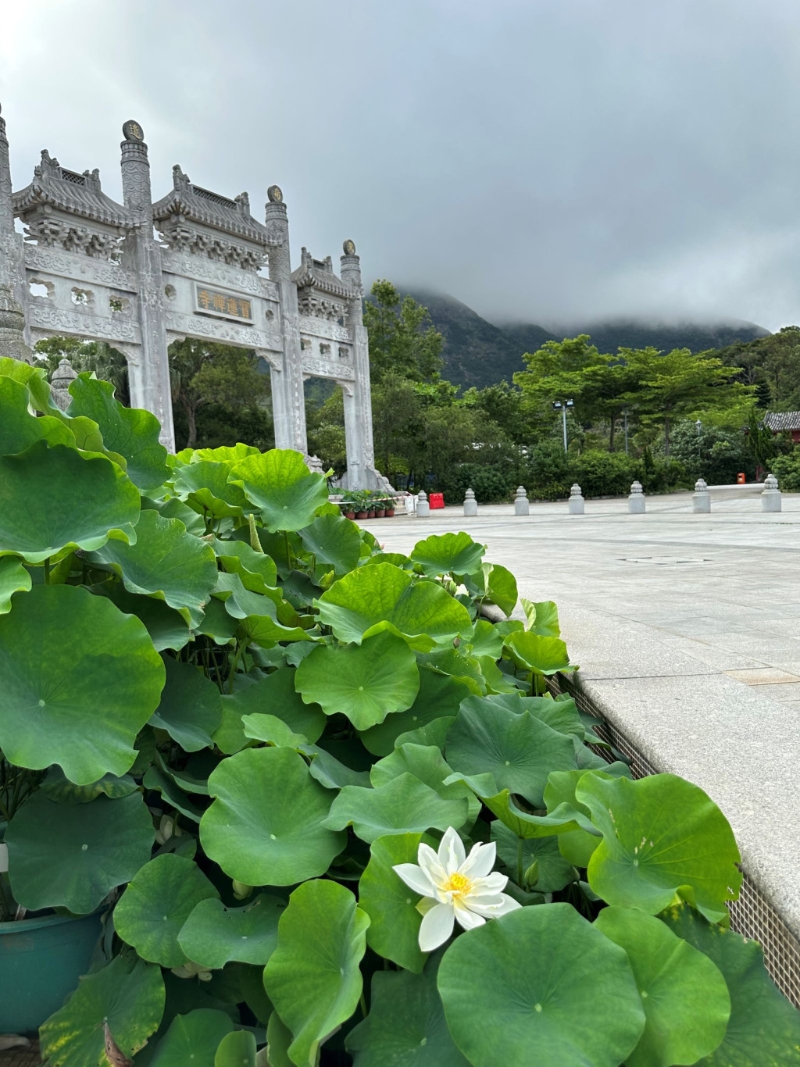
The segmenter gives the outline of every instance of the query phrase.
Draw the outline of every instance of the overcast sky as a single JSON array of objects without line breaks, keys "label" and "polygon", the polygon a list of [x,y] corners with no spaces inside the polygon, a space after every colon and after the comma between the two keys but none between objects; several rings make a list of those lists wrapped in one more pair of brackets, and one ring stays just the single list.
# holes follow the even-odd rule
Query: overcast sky
[{"label": "overcast sky", "polygon": [[0,0],[0,99],[8,126],[15,189],[26,185],[44,146],[72,170],[99,167],[106,192],[118,198],[121,122],[134,117],[145,127],[157,198],[171,187],[171,165],[178,162],[196,183],[229,196],[247,189],[258,218],[269,183],[280,183],[287,201],[295,264],[302,244],[318,256],[339,254],[344,237],[356,240],[367,280],[379,277],[451,293],[494,321],[521,320],[551,325],[621,316],[709,320],[748,319],[772,329],[800,321],[800,0],[225,0]]}]

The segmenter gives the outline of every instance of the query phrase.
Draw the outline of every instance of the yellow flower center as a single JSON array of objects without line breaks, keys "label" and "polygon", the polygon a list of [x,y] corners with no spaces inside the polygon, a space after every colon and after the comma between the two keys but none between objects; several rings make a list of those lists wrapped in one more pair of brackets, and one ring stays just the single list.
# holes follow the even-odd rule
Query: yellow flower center
[{"label": "yellow flower center", "polygon": [[454,872],[441,887],[443,891],[447,892],[449,891],[454,893],[456,897],[461,897],[469,892],[472,887],[472,881],[460,872]]}]

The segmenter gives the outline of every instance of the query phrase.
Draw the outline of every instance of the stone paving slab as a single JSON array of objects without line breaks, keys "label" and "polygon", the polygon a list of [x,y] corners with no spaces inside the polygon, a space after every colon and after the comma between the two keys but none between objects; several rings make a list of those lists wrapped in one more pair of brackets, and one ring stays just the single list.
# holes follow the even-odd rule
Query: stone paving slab
[{"label": "stone paving slab", "polygon": [[781,514],[762,514],[758,495],[713,499],[710,515],[691,514],[691,493],[648,498],[646,515],[628,515],[627,498],[587,501],[584,516],[569,516],[566,502],[532,504],[530,517],[515,516],[510,505],[479,507],[478,517],[465,518],[458,507],[433,512],[429,518],[406,517],[365,522],[389,551],[410,551],[416,542],[432,533],[465,530],[487,547],[486,559],[507,566],[517,577],[521,595],[533,600],[556,600],[572,659],[581,665],[578,680],[611,721],[657,768],[684,775],[703,787],[723,809],[735,829],[748,873],[800,938],[800,803],[796,786],[800,756],[800,680],[800,658],[800,495],[783,495]]}]

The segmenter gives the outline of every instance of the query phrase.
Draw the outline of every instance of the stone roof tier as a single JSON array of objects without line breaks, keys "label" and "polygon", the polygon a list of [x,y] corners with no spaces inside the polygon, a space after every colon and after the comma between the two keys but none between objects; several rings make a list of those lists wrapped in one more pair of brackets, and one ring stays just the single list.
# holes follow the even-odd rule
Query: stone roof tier
[{"label": "stone roof tier", "polygon": [[231,199],[194,185],[177,164],[173,169],[173,190],[153,205],[153,216],[156,223],[188,222],[207,227],[256,244],[265,247],[274,243],[268,230],[251,216],[248,193],[243,193]]},{"label": "stone roof tier", "polygon": [[50,156],[48,150],[43,150],[40,164],[35,167],[33,180],[27,187],[13,194],[14,214],[24,220],[41,209],[50,208],[94,222],[127,230],[133,229],[140,225],[140,219],[136,213],[108,197],[102,190],[98,169],[81,173],[62,168],[57,159]]},{"label": "stone roof tier", "polygon": [[345,299],[352,299],[355,294],[353,287],[333,273],[332,264],[330,257],[323,261],[315,260],[305,247],[301,251],[301,265],[290,275],[299,289],[312,288],[329,295]]}]

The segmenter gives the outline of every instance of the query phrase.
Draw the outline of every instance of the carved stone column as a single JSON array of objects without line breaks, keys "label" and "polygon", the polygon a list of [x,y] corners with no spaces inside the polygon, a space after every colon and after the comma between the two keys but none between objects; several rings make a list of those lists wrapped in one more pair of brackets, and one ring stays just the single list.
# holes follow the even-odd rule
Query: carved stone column
[{"label": "carved stone column", "polygon": [[297,450],[306,456],[307,444],[297,289],[291,278],[291,270],[287,211],[280,188],[270,185],[264,219],[272,242],[268,252],[270,279],[280,288],[282,361],[280,370],[271,364],[271,378],[274,426],[276,447]]},{"label": "carved stone column", "polygon": [[34,360],[24,335],[25,323],[22,301],[25,279],[22,246],[22,237],[15,232],[9,152],[5,121],[0,114],[0,356],[9,356],[29,363]]},{"label": "carved stone column", "polygon": [[138,306],[142,348],[141,362],[137,365],[129,364],[131,400],[134,405],[145,407],[152,411],[161,423],[160,441],[171,451],[175,451],[166,327],[162,296],[163,285],[161,251],[154,237],[151,184],[148,151],[140,125],[132,120],[124,123],[121,150],[121,167],[124,204],[138,213],[142,224],[126,240],[125,265],[136,272],[139,287]]}]

